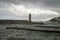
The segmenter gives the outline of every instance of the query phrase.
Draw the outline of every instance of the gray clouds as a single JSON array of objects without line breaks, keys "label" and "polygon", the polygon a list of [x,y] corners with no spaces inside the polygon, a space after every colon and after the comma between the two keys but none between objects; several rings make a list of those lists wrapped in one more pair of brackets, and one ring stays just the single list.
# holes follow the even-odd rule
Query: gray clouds
[{"label": "gray clouds", "polygon": [[[27,19],[28,17],[28,13],[31,12],[33,16],[32,15],[32,20],[37,20],[38,18],[39,22],[41,20],[47,19],[45,20],[50,19],[56,16],[60,16],[59,13],[60,15],[60,10],[59,12],[60,8],[60,0],[0,0],[0,16],[1,18],[0,19],[6,19],[4,18],[8,19],[14,19],[12,18],[17,19]],[[7,18],[7,17],[8,17],[9,18]]]},{"label": "gray clouds", "polygon": [[0,2],[3,2],[15,4],[26,4],[24,3],[30,4],[28,3],[34,4],[47,6],[52,7],[59,7],[60,5],[60,0],[0,0]]}]

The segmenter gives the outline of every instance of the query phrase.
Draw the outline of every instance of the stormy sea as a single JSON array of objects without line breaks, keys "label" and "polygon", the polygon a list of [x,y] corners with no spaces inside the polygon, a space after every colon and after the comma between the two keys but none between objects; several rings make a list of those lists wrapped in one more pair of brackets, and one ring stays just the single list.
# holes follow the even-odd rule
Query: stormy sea
[{"label": "stormy sea", "polygon": [[[0,40],[60,40],[60,33],[54,32],[47,32],[39,31],[35,31],[23,30],[11,29],[6,29],[6,27],[12,27],[16,26],[16,24],[4,24],[0,24]],[[17,26],[21,27],[22,25],[17,24],[18,25]]]}]

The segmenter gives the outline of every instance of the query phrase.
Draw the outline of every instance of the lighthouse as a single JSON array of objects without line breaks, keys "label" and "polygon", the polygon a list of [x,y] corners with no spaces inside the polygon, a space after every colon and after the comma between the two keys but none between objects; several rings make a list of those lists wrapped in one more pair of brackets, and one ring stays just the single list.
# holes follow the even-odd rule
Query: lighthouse
[{"label": "lighthouse", "polygon": [[31,22],[31,13],[29,13],[29,22]]}]

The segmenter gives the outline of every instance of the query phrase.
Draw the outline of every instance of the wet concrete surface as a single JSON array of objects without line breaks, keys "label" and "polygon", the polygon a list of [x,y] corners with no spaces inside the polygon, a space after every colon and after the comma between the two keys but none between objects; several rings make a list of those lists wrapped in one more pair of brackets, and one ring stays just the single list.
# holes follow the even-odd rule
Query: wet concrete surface
[{"label": "wet concrete surface", "polygon": [[9,29],[10,30],[6,29],[5,28],[5,27],[10,26],[12,25],[0,25],[1,26],[0,29],[0,40],[60,40],[60,33],[53,32],[49,32],[37,31],[33,31],[25,30],[21,30]]}]

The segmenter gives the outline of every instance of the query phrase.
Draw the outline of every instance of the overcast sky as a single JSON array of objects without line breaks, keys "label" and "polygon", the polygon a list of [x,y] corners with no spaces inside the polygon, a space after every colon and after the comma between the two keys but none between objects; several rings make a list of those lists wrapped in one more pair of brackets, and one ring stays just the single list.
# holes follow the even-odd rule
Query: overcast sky
[{"label": "overcast sky", "polygon": [[57,16],[60,16],[60,0],[0,0],[0,19],[15,19],[19,20],[17,19],[22,20],[28,20],[28,14],[31,13],[32,15],[32,20],[35,21],[45,21]]}]

